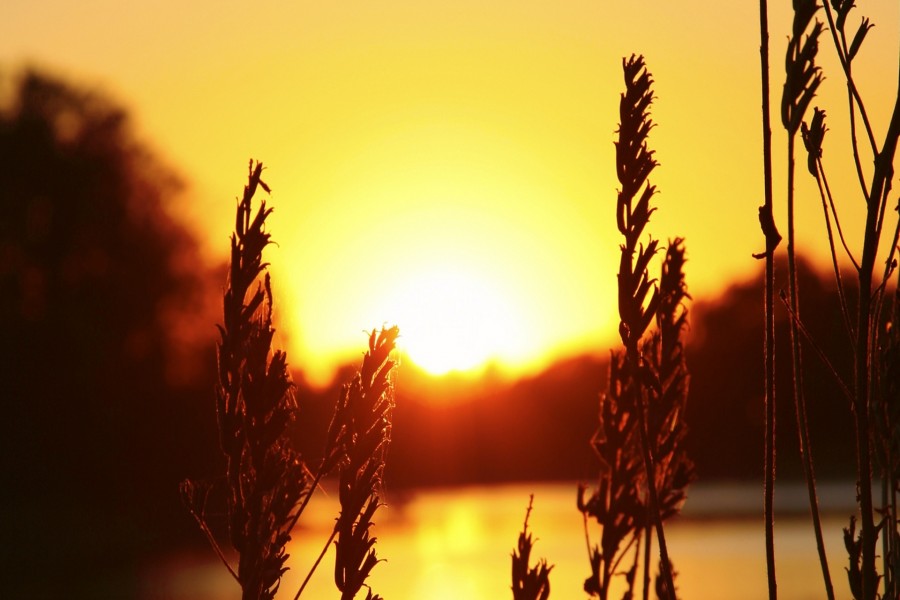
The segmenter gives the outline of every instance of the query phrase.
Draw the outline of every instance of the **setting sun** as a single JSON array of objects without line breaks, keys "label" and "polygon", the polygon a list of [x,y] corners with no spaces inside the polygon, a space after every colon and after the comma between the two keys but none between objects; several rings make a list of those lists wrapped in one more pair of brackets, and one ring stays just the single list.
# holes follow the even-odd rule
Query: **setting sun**
[{"label": "setting sun", "polygon": [[467,272],[446,268],[421,273],[410,278],[406,285],[397,289],[395,296],[389,298],[384,308],[390,322],[399,324],[402,332],[400,346],[414,363],[435,376],[454,370],[469,370],[494,359],[509,359],[523,353],[523,349],[529,346],[523,327],[525,320],[518,312],[518,301],[494,282]]},{"label": "setting sun", "polygon": [[[400,0],[386,3],[276,3],[263,9],[236,5],[211,17],[205,5],[162,4],[139,8],[103,1],[82,5],[15,3],[0,50],[7,58],[47,65],[115,93],[133,108],[140,133],[147,133],[191,182],[189,202],[178,203],[179,215],[195,226],[210,260],[224,259],[235,190],[242,185],[243,166],[250,157],[264,161],[273,194],[272,234],[279,246],[273,262],[280,322],[294,364],[318,384],[327,384],[341,363],[357,358],[362,332],[396,319],[411,358],[433,373],[475,367],[494,359],[520,367],[556,359],[561,351],[600,352],[615,335],[614,266],[609,260],[619,247],[612,217],[616,190],[613,140],[623,57],[640,50],[647,57],[655,78],[653,145],[661,164],[652,181],[663,194],[654,220],[654,236],[685,236],[691,268],[691,291],[698,297],[718,291],[725,280],[750,272],[756,265],[749,255],[760,242],[756,218],[761,182],[747,167],[758,164],[757,113],[758,34],[744,25],[754,19],[754,6],[740,3],[715,13],[715,27],[700,3],[645,7],[579,1],[560,6],[543,3],[415,2]],[[896,42],[883,24],[866,39],[873,55],[894,55]],[[825,78],[821,97],[841,100],[846,90],[833,78]],[[805,203],[798,221],[815,225],[822,219],[819,205]],[[790,9],[785,4],[773,14],[773,26],[785,31]],[[874,94],[875,124],[886,114],[887,94]],[[677,25],[703,34],[681,52],[683,31]],[[866,90],[881,84],[863,68],[856,70]],[[848,218],[844,225],[851,238],[862,231],[861,222]],[[890,3],[884,3],[877,22],[894,23]],[[747,222],[748,227],[710,227],[710,222]],[[798,232],[801,245],[815,239],[815,233]],[[828,126],[837,137],[843,124],[835,118]],[[244,24],[262,18],[267,26],[247,29]]]},{"label": "setting sun", "polygon": [[792,2],[447,0],[231,1],[4,0],[0,34],[0,393],[3,404],[3,497],[6,597],[225,599],[343,598],[547,600],[553,578],[553,599],[642,597],[751,600],[780,592],[784,600],[808,599],[820,574],[826,597],[900,600],[900,511],[897,460],[900,384],[900,224],[898,220],[900,1],[796,0]]}]

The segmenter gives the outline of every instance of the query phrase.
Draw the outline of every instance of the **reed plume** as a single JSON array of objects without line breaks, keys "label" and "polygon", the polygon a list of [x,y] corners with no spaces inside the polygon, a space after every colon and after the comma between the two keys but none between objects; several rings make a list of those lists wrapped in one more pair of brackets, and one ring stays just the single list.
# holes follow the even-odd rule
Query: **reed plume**
[{"label": "reed plume", "polygon": [[309,573],[294,598],[298,599],[333,541],[336,547],[334,580],[343,600],[352,600],[365,587],[367,600],[379,600],[365,582],[378,560],[375,549],[376,539],[370,533],[375,513],[383,504],[383,475],[386,454],[390,441],[394,403],[392,376],[395,362],[391,357],[400,330],[395,326],[370,331],[367,350],[360,369],[350,383],[344,385],[329,426],[321,471],[329,471],[335,468],[339,471],[338,492],[341,509],[331,533]]},{"label": "reed plume", "polygon": [[[786,76],[782,97],[782,123],[788,134],[788,175],[787,196],[788,242],[787,247],[788,263],[789,311],[796,317],[790,321],[790,331],[794,405],[798,428],[798,442],[806,481],[816,543],[827,597],[831,600],[835,597],[826,555],[819,511],[814,464],[809,429],[803,378],[803,364],[799,326],[800,311],[797,267],[795,256],[794,159],[796,135],[801,129],[805,131],[804,143],[813,149],[824,135],[824,129],[816,126],[812,129],[803,125],[803,118],[823,79],[821,69],[816,63],[819,45],[818,41],[824,26],[818,20],[812,22],[819,7],[816,0],[794,0],[794,16],[785,59]],[[816,125],[822,124],[823,114]]]},{"label": "reed plume", "polygon": [[686,486],[696,478],[694,464],[687,454],[685,446],[687,426],[683,418],[686,410],[689,382],[689,376],[685,360],[682,337],[687,325],[687,311],[683,303],[690,298],[685,284],[683,268],[685,262],[683,240],[677,237],[668,245],[659,280],[660,301],[656,317],[657,326],[643,346],[642,354],[659,384],[658,393],[648,407],[648,429],[651,451],[658,466],[656,485],[659,497],[659,509],[663,521],[678,513],[686,497]]},{"label": "reed plume", "polygon": [[[630,595],[635,586],[641,540],[645,532],[643,594],[648,598],[650,587],[650,544],[654,531],[660,546],[660,573],[656,588],[662,592],[661,598],[675,598],[675,588],[662,521],[677,513],[684,499],[685,489],[694,477],[693,464],[686,455],[683,444],[686,431],[683,421],[688,382],[681,338],[687,315],[682,303],[688,298],[683,274],[684,248],[680,238],[669,243],[659,280],[649,278],[649,264],[659,249],[658,241],[650,237],[645,247],[640,241],[654,209],[649,203],[656,190],[647,180],[657,163],[646,141],[653,124],[649,116],[652,79],[641,56],[622,60],[626,89],[620,100],[620,125],[616,144],[617,172],[621,185],[616,210],[618,228],[624,237],[618,275],[620,335],[625,349],[612,353],[607,392],[600,397],[600,425],[591,443],[602,464],[597,488],[587,498],[585,486],[579,486],[577,504],[584,517],[586,530],[590,516],[601,526],[600,544],[588,547],[591,573],[585,583],[586,592],[606,600],[615,574],[623,574]],[[635,553],[629,564],[625,562],[630,551]],[[653,322],[657,327],[645,335]]]},{"label": "reed plume", "polygon": [[[594,519],[601,528],[599,543],[588,548],[591,573],[584,583],[584,591],[603,600],[607,600],[615,575],[623,575],[629,590],[633,590],[637,571],[637,551],[646,520],[647,508],[641,494],[641,483],[646,475],[639,449],[638,423],[634,398],[628,391],[631,387],[623,353],[611,351],[607,392],[600,395],[599,427],[592,440],[592,446],[600,462],[600,470],[597,487],[586,497],[587,488],[583,484],[578,486],[577,507],[583,516],[586,534],[588,530],[588,518]],[[629,550],[635,551],[631,564],[627,563]]]},{"label": "reed plume", "polygon": [[254,215],[252,201],[258,188],[270,191],[261,178],[263,164],[250,162],[247,184],[237,207],[235,230],[231,238],[231,261],[228,284],[224,294],[224,324],[219,326],[218,361],[218,385],[216,389],[216,404],[220,445],[226,461],[227,511],[230,542],[239,555],[237,570],[230,565],[215,539],[206,518],[205,507],[209,486],[189,481],[182,483],[182,492],[190,511],[229,570],[241,586],[243,599],[272,599],[277,592],[288,555],[286,551],[300,498],[309,491],[310,479],[304,462],[287,435],[287,426],[294,418],[297,410],[284,351],[270,349],[273,336],[271,283],[261,254],[270,241],[270,234],[265,231],[265,221],[272,211],[263,200]]},{"label": "reed plume", "polygon": [[553,567],[547,563],[546,559],[540,559],[535,567],[530,566],[530,558],[534,545],[534,540],[528,530],[528,521],[533,507],[533,494],[530,498],[522,530],[519,534],[517,546],[512,555],[512,588],[514,600],[548,600],[550,592],[549,574]]},{"label": "reed plume", "polygon": [[[272,211],[263,200],[254,214],[252,199],[259,188],[270,192],[262,178],[263,164],[251,162],[247,184],[237,207],[235,230],[231,239],[231,261],[218,348],[218,378],[216,406],[220,445],[226,461],[225,476],[229,540],[240,558],[235,570],[214,536],[206,514],[206,502],[212,486],[187,479],[180,488],[189,510],[224,564],[240,585],[244,600],[274,599],[285,571],[292,531],[322,479],[338,469],[341,511],[332,533],[294,598],[299,597],[332,541],[336,539],[335,582],[344,600],[354,599],[376,563],[375,538],[370,535],[372,518],[379,507],[386,449],[389,442],[393,404],[391,373],[395,363],[389,358],[400,330],[394,327],[371,332],[362,368],[351,383],[344,386],[326,436],[326,448],[314,474],[292,443],[287,429],[300,413],[293,394],[285,352],[271,349],[275,329],[272,324],[273,295],[263,251],[271,241],[264,223]],[[368,591],[367,600],[379,599]]]},{"label": "reed plume", "polygon": [[[377,332],[373,329],[369,337],[369,348],[364,357],[362,367],[352,382],[344,387],[332,426],[337,434],[339,454],[339,496],[341,511],[335,527],[336,539],[335,582],[343,600],[352,600],[364,585],[371,571],[378,562],[375,550],[376,538],[369,535],[373,516],[382,503],[383,473],[387,448],[390,442],[391,420],[394,404],[392,382],[390,376],[395,363],[390,359],[399,331],[396,326]],[[366,600],[379,599],[367,588]]]},{"label": "reed plume", "polygon": [[[885,297],[890,278],[896,270],[900,220],[895,224],[891,238],[883,237],[900,131],[900,93],[895,98],[890,120],[881,145],[877,142],[868,111],[853,77],[853,63],[859,56],[873,23],[863,17],[854,33],[847,32],[848,19],[856,4],[851,0],[831,0],[820,6],[815,0],[794,0],[794,17],[786,55],[786,76],[782,101],[782,122],[788,135],[788,181],[787,189],[789,293],[782,295],[791,318],[792,366],[800,448],[807,479],[816,537],[828,598],[834,598],[819,522],[806,404],[803,395],[801,337],[830,370],[850,402],[856,442],[858,516],[854,515],[844,533],[850,591],[855,599],[898,598],[898,527],[896,503],[898,491],[894,465],[897,388],[890,385],[896,378],[895,332],[896,314],[889,314],[890,304]],[[853,357],[853,385],[845,385],[816,341],[806,331],[799,308],[794,247],[794,139],[800,131],[807,154],[807,170],[817,183],[826,223],[826,232],[846,331]],[[822,7],[846,85],[850,131],[849,140],[861,195],[865,201],[865,227],[861,247],[854,250],[845,235],[824,166],[825,110],[815,107],[810,122],[803,121],[823,77],[816,61],[824,25],[813,18]],[[843,252],[856,270],[859,294],[854,307],[845,290],[840,268],[838,239]],[[881,468],[881,505],[876,509],[872,488],[874,466]],[[886,250],[883,273],[879,278],[874,269],[880,249]],[[882,536],[881,574],[876,567],[878,536]],[[872,155],[874,167],[870,169],[861,157],[865,150]],[[774,567],[770,561],[770,597],[774,597]],[[767,463],[767,529],[770,523]],[[772,256],[767,232],[767,267]],[[764,0],[761,4],[761,27],[765,26]],[[763,72],[764,99],[766,103],[766,76]],[[767,184],[772,174],[767,165]],[[767,351],[767,374],[771,358]]]}]

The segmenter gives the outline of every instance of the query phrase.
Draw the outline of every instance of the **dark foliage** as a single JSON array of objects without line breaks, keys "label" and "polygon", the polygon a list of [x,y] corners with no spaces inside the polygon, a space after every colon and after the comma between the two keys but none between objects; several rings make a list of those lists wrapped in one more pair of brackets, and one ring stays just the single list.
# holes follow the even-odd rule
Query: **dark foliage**
[{"label": "dark foliage", "polygon": [[[541,373],[513,382],[490,380],[476,382],[432,380],[407,363],[396,384],[397,405],[392,440],[392,455],[386,471],[392,488],[499,482],[584,479],[594,468],[587,442],[595,430],[597,390],[605,388],[606,372],[605,361],[591,357],[580,357],[559,362]],[[327,415],[328,403],[325,394],[317,394],[309,409]]]},{"label": "dark foliage", "polygon": [[[754,278],[733,285],[714,301],[697,302],[694,306],[692,325],[686,351],[692,382],[687,412],[691,433],[686,442],[702,480],[730,478],[761,480],[763,473],[758,457],[763,455],[764,414],[763,409],[763,313],[758,304],[765,286],[761,270]],[[854,467],[853,434],[846,426],[850,408],[848,400],[841,392],[833,374],[811,351],[806,361],[806,393],[809,400],[810,433],[820,476],[825,480],[852,476]],[[842,319],[839,300],[833,286],[806,261],[798,259],[800,302],[807,330],[816,338],[845,382],[852,378],[852,361],[840,323]],[[780,479],[797,479],[803,476],[796,443],[797,433],[796,415],[789,403],[780,403],[776,420],[779,429],[777,456]],[[777,353],[790,354],[788,314],[783,304],[778,302],[775,309]],[[776,385],[779,393],[789,396],[792,386],[790,371],[785,368],[776,371]],[[776,273],[787,274],[785,262],[776,265]]]},{"label": "dark foliage", "polygon": [[137,562],[180,537],[190,523],[178,503],[177,483],[186,470],[208,471],[216,456],[206,447],[216,434],[204,421],[200,390],[208,390],[213,380],[212,328],[193,325],[207,308],[211,278],[200,264],[194,239],[175,217],[176,201],[185,201],[178,178],[133,137],[127,113],[101,95],[85,93],[39,73],[26,73],[14,82],[9,104],[0,109],[0,392],[5,413],[0,428],[0,472],[7,483],[1,498],[4,592],[20,597],[16,590],[28,589],[27,597],[53,595],[98,597],[110,586],[120,595],[132,595]]}]

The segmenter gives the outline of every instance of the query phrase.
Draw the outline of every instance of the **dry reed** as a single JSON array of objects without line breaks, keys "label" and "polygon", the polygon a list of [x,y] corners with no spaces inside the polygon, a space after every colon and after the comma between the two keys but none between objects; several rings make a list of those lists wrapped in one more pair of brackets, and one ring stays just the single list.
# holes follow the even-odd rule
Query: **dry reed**
[{"label": "dry reed", "polygon": [[[788,241],[787,245],[789,290],[788,301],[790,312],[798,318],[790,320],[790,332],[794,405],[798,427],[798,443],[806,481],[816,543],[827,597],[831,600],[835,597],[825,548],[818,502],[813,454],[809,432],[807,411],[803,379],[803,364],[798,323],[800,312],[796,258],[794,192],[795,163],[794,159],[796,136],[799,130],[810,131],[808,127],[802,127],[805,114],[823,79],[820,67],[816,65],[819,38],[823,30],[822,22],[812,20],[819,8],[815,0],[795,0],[794,5],[794,16],[791,35],[786,52],[786,77],[782,97],[782,123],[788,134],[787,223]],[[813,146],[819,136],[816,129],[816,134],[804,136],[804,143]]]},{"label": "dry reed", "polygon": [[310,479],[304,463],[287,435],[287,426],[296,414],[297,406],[292,393],[285,352],[270,350],[273,336],[271,283],[261,254],[271,240],[263,225],[271,212],[263,200],[254,216],[252,200],[258,188],[269,189],[261,178],[263,164],[251,162],[247,184],[237,208],[235,231],[231,239],[231,262],[228,285],[224,295],[224,324],[219,326],[218,363],[219,383],[216,390],[216,404],[221,448],[226,460],[228,530],[232,547],[240,554],[237,570],[230,565],[215,539],[206,518],[205,507],[209,486],[189,481],[182,483],[182,492],[192,514],[221,558],[240,585],[243,599],[272,599],[277,592],[288,556],[286,549],[302,495],[310,490]]},{"label": "dry reed", "polygon": [[548,600],[550,592],[549,574],[553,567],[544,559],[540,559],[535,567],[530,566],[530,559],[534,544],[532,536],[528,531],[528,521],[533,507],[533,494],[530,498],[522,530],[518,538],[517,548],[513,550],[511,565],[513,600]]},{"label": "dry reed", "polygon": [[[647,137],[654,124],[649,117],[652,79],[641,56],[622,61],[626,88],[621,97],[617,152],[617,173],[621,184],[616,211],[618,228],[624,237],[618,275],[620,334],[625,350],[612,353],[607,392],[601,396],[599,426],[592,443],[602,465],[597,488],[586,498],[586,487],[579,486],[578,507],[585,519],[586,536],[589,516],[601,526],[600,544],[592,546],[588,540],[591,574],[585,582],[585,591],[606,600],[615,575],[623,575],[630,595],[635,588],[638,563],[644,564],[643,597],[648,598],[650,587],[650,547],[654,532],[659,543],[660,569],[655,587],[662,598],[675,598],[674,581],[662,521],[677,513],[685,497],[685,488],[694,478],[693,464],[684,451],[685,426],[683,420],[688,384],[681,337],[687,321],[683,303],[688,297],[683,275],[684,249],[681,239],[672,241],[666,251],[659,280],[650,278],[648,266],[660,247],[656,239],[649,238],[645,247],[640,241],[654,209],[649,202],[657,190],[647,180],[657,163],[647,145]],[[642,537],[645,541],[643,562],[639,560]],[[635,553],[629,564],[625,562],[630,551]]]},{"label": "dry reed", "polygon": [[[224,324],[219,326],[218,363],[219,382],[215,393],[220,445],[226,461],[225,485],[229,542],[239,556],[237,568],[233,567],[215,537],[205,509],[212,485],[187,479],[180,486],[185,503],[220,559],[240,585],[244,600],[272,599],[276,596],[289,556],[286,550],[293,529],[323,477],[338,469],[341,511],[325,549],[336,539],[335,582],[343,600],[352,600],[366,585],[366,579],[376,563],[375,538],[370,535],[373,515],[379,506],[386,448],[389,442],[393,404],[391,373],[395,363],[389,358],[399,332],[396,327],[371,332],[361,371],[344,389],[327,432],[327,444],[317,470],[311,472],[289,436],[288,427],[300,413],[292,391],[285,352],[270,348],[275,331],[272,324],[273,294],[262,252],[271,240],[264,223],[272,211],[263,200],[254,214],[252,199],[259,188],[270,191],[262,179],[263,164],[251,162],[247,184],[238,203],[234,233],[231,239],[231,259],[228,284],[224,294]],[[322,559],[320,554],[294,598],[298,598]],[[379,599],[367,587],[366,600]]]},{"label": "dry reed", "polygon": [[775,452],[776,431],[775,356],[775,324],[774,307],[775,267],[774,254],[782,238],[774,221],[770,100],[768,12],[767,0],[759,0],[760,32],[760,62],[763,158],[764,204],[759,207],[758,216],[765,243],[765,252],[752,255],[758,259],[765,259],[764,312],[764,383],[765,397],[764,476],[764,498],[765,540],[768,594],[770,600],[777,598],[777,586],[774,547],[774,488],[776,471]]},{"label": "dry reed", "polygon": [[[369,349],[364,358],[361,369],[352,382],[344,387],[341,400],[335,412],[332,430],[337,432],[340,476],[339,485],[340,515],[335,526],[336,542],[335,581],[343,600],[352,600],[365,584],[366,579],[378,561],[375,550],[376,538],[369,535],[373,516],[381,504],[383,473],[386,450],[390,441],[391,415],[394,404],[392,383],[390,377],[395,362],[389,358],[399,332],[397,326],[379,331],[372,330],[369,339]],[[367,600],[377,599],[367,587]]]},{"label": "dry reed", "polygon": [[[863,17],[851,36],[847,31],[848,18],[855,6],[853,0],[831,0],[820,6],[815,0],[794,0],[794,18],[786,56],[786,78],[782,100],[782,122],[788,134],[788,177],[787,188],[789,293],[783,296],[791,319],[792,366],[800,448],[808,483],[811,509],[827,596],[834,597],[825,555],[818,515],[812,454],[809,443],[807,407],[803,395],[801,340],[830,368],[832,363],[804,328],[798,300],[797,269],[794,259],[794,139],[800,131],[807,154],[807,170],[817,182],[843,318],[854,361],[854,385],[845,385],[831,368],[840,388],[846,390],[852,413],[856,443],[858,515],[852,515],[844,536],[848,559],[847,573],[850,590],[856,600],[899,597],[898,524],[897,516],[896,419],[898,413],[896,331],[899,315],[885,296],[887,285],[896,268],[900,220],[889,238],[883,235],[894,171],[893,167],[900,131],[900,93],[896,98],[882,144],[878,144],[866,106],[853,78],[852,63],[859,55],[873,23]],[[850,129],[849,142],[861,194],[865,200],[865,231],[856,254],[844,234],[837,203],[828,183],[824,161],[825,111],[815,106],[810,122],[803,121],[823,77],[815,61],[824,24],[812,20],[822,7],[846,85]],[[847,294],[838,263],[841,250],[856,271],[859,294],[854,307]],[[775,470],[767,451],[767,552],[770,556],[770,598],[775,596],[773,549],[768,530],[772,523],[768,504]],[[761,218],[767,242],[767,266],[774,251],[770,202],[767,195],[767,219]],[[882,503],[876,508],[872,493],[873,469],[880,466]],[[762,57],[767,57],[767,4],[761,0]],[[768,85],[763,60],[763,130],[767,132]],[[879,250],[886,251],[883,274],[879,278],[874,271]],[[767,315],[769,311],[773,281],[767,268]],[[771,338],[767,336],[767,373],[771,373]],[[880,536],[882,545],[880,574],[877,568],[877,544]],[[873,168],[866,167],[863,155],[867,152],[873,157]],[[773,390],[767,383],[767,402],[774,404]],[[771,185],[771,168],[766,164],[766,184]]]}]

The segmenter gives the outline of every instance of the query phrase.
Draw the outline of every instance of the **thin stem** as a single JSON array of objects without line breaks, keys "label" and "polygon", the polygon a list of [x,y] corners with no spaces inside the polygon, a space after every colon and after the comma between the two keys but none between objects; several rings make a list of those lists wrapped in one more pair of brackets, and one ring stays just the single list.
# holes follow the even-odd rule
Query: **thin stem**
[{"label": "thin stem", "polygon": [[826,556],[819,511],[814,468],[803,385],[802,355],[797,326],[799,318],[798,277],[795,256],[794,200],[795,152],[796,134],[788,132],[788,182],[787,195],[788,243],[787,247],[789,290],[789,300],[791,311],[797,318],[790,321],[790,336],[793,372],[793,391],[798,430],[799,446],[807,487],[815,537],[828,600],[834,600],[834,592]]},{"label": "thin stem", "polygon": [[[894,563],[893,568],[884,570],[891,572],[892,588],[897,588],[897,574],[896,570],[898,565],[896,551],[896,545],[897,539],[895,536],[897,524],[897,483],[894,479],[892,471],[888,475],[888,480],[891,482],[890,487],[891,505],[890,517],[891,519],[890,524],[891,528],[888,534],[891,540],[891,546],[892,552],[889,554],[885,554],[885,559],[890,559]],[[887,456],[893,457],[893,450],[891,450]],[[897,590],[893,589],[895,598],[897,594]]]},{"label": "thin stem", "polygon": [[[882,505],[885,511],[884,518],[887,520],[892,519],[893,507],[888,504],[888,498],[887,475],[885,472],[882,477],[882,485],[881,489],[882,495]],[[892,536],[890,531],[886,531],[882,538],[882,545],[883,557],[888,557],[892,556],[890,543]],[[884,576],[884,589],[888,592],[892,587],[892,577],[891,570],[888,566],[887,562],[888,558],[884,558],[884,566],[883,570]]]},{"label": "thin stem", "polygon": [[304,580],[294,598],[294,600],[298,600],[312,576],[317,569],[323,558],[338,532],[338,527],[336,523],[335,526],[331,534],[327,540],[314,563],[307,574]]},{"label": "thin stem", "polygon": [[847,256],[857,271],[859,268],[859,264],[850,249],[845,239],[831,191],[821,158],[817,158],[818,170],[821,176],[831,213],[834,217],[840,240]]},{"label": "thin stem", "polygon": [[586,546],[587,554],[589,558],[591,555],[591,548],[589,526],[587,513],[582,513],[583,517],[584,534]]},{"label": "thin stem", "polygon": [[797,315],[792,311],[787,297],[782,292],[781,299],[792,320],[796,323],[798,330],[808,342],[810,346],[826,367],[833,375],[840,390],[850,404],[852,402],[852,393],[840,376],[836,369],[830,361],[824,352],[815,341],[808,330],[799,319]]},{"label": "thin stem", "polygon": [[870,439],[869,406],[872,362],[870,352],[873,271],[879,243],[876,233],[879,210],[885,188],[889,188],[893,170],[893,162],[900,133],[900,93],[898,93],[882,151],[876,155],[875,170],[867,207],[866,227],[859,279],[858,331],[855,349],[855,425],[857,452],[858,488],[862,530],[862,586],[863,600],[871,600],[876,597],[877,577],[875,570],[875,551],[877,534],[874,523],[872,491],[872,473]]},{"label": "thin stem", "polygon": [[833,267],[841,310],[846,332],[853,338],[853,332],[845,289],[838,262],[831,220],[829,216],[829,203],[832,212],[841,242],[844,248],[857,270],[858,266],[849,250],[844,238],[840,223],[834,204],[830,189],[823,168],[821,159],[817,157],[816,161],[818,166],[816,179],[822,204]]},{"label": "thin stem", "polygon": [[[895,252],[900,252],[900,248],[898,248],[898,241],[900,241],[900,217],[898,217],[889,247],[890,249],[885,262],[885,269],[881,284],[885,286],[891,275],[892,270],[896,267],[893,266],[894,256]],[[900,211],[900,206],[895,210]],[[895,302],[898,300],[895,297]]]},{"label": "thin stem", "polygon": [[[885,459],[883,467],[883,487],[886,497],[885,506],[887,510],[885,532],[885,538],[888,542],[887,549],[883,555],[884,571],[886,580],[884,597],[895,600],[900,598],[900,590],[898,590],[898,575],[900,575],[900,559],[897,555],[898,532],[897,497],[898,488],[895,469],[896,463],[894,440],[894,429],[897,425],[885,397],[882,401],[885,438],[882,442],[885,447]],[[891,318],[892,326],[896,327],[900,326],[900,272],[898,272],[897,282],[895,286]],[[897,344],[900,340],[895,329],[892,333],[892,352],[898,352]],[[896,246],[896,234],[892,248],[892,253]],[[900,229],[900,217],[896,228]],[[894,372],[890,377],[897,377]],[[886,273],[885,279],[889,278]]]},{"label": "thin stem", "polygon": [[[860,289],[857,328],[858,333],[855,350],[855,386],[854,405],[857,460],[857,490],[861,515],[862,537],[862,600],[874,600],[875,592],[870,581],[870,573],[874,573],[875,557],[875,533],[871,484],[872,479],[869,434],[869,360],[868,349],[871,302],[870,293],[872,280],[870,263],[875,260],[868,257],[871,252],[864,252],[859,279]],[[870,230],[867,226],[866,246],[870,246],[868,242]],[[874,219],[869,219],[873,225],[870,231],[874,231]]]},{"label": "thin stem", "polygon": [[234,579],[240,584],[240,579],[238,575],[234,570],[225,556],[225,555],[205,521],[194,509],[192,505],[188,505],[188,510],[204,534],[217,555]]},{"label": "thin stem", "polygon": [[326,459],[324,457],[312,482],[301,503],[295,513],[290,523],[290,526],[288,530],[292,530],[298,521],[303,512],[309,503],[313,494],[318,487],[324,474],[324,467]]},{"label": "thin stem", "polygon": [[[872,153],[877,154],[877,143],[863,102],[851,74],[851,68],[846,45],[846,38],[840,41],[829,2],[825,1],[823,4],[836,51],[847,82],[848,88],[851,98],[851,115],[854,114],[852,103],[854,100],[860,111],[860,116],[863,121]],[[854,156],[858,165],[859,161],[854,133]],[[851,127],[853,124],[853,118],[851,118]]]},{"label": "thin stem", "polygon": [[[672,576],[666,541],[661,516],[659,510],[659,502],[656,487],[656,479],[654,459],[651,452],[647,427],[647,404],[643,386],[638,385],[633,377],[632,384],[636,389],[633,397],[638,404],[637,410],[639,437],[647,482],[650,516],[653,522],[659,542],[662,565],[660,574],[663,579],[671,598],[675,598],[674,580]],[[632,368],[637,370],[640,360],[636,340],[632,340],[627,349]]]},{"label": "thin stem", "polygon": [[864,199],[868,198],[868,187],[865,180],[865,176],[862,167],[858,145],[858,140],[856,122],[856,112],[853,97],[848,85],[848,108],[850,120],[850,135],[853,159],[858,180]]},{"label": "thin stem", "polygon": [[640,554],[641,542],[641,536],[633,535],[628,541],[621,552],[617,553],[616,560],[611,563],[609,570],[610,576],[618,570],[621,563],[627,555],[632,545],[635,545],[635,565],[637,565],[637,559]]},{"label": "thin stem", "polygon": [[[765,419],[766,423],[765,442],[765,472],[764,495],[766,561],[769,600],[777,600],[777,589],[774,544],[774,487],[776,471],[775,454],[775,404],[774,359],[774,252],[777,242],[774,238],[777,233],[774,229],[773,213],[772,165],[770,106],[768,17],[767,0],[760,0],[760,52],[762,107],[762,129],[764,181],[764,204],[760,212],[766,246],[765,255],[765,352],[764,362],[765,378]],[[766,217],[771,225],[767,231]]]},{"label": "thin stem", "polygon": [[652,531],[649,521],[646,525],[645,530],[646,542],[644,546],[644,557],[643,596],[643,600],[648,600],[649,596],[650,580],[650,564],[652,544]]},{"label": "thin stem", "polygon": [[876,229],[876,239],[880,241],[887,204],[888,197],[891,187],[891,177],[888,176],[886,183],[879,202],[879,214]]}]

